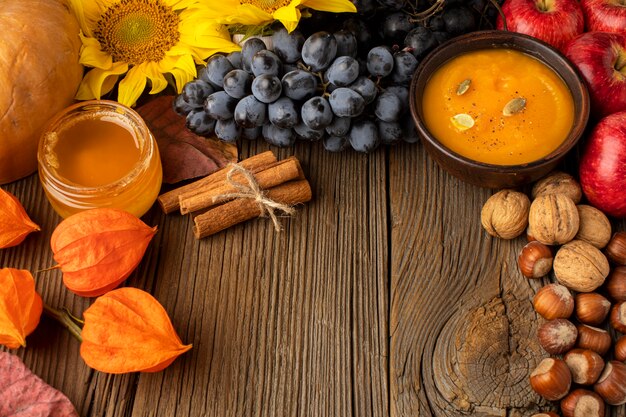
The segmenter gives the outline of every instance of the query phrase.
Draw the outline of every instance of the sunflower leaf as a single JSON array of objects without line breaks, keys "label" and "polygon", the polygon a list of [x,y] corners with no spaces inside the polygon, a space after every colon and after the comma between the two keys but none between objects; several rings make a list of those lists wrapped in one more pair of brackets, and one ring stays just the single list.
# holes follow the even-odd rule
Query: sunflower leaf
[{"label": "sunflower leaf", "polygon": [[138,108],[138,112],[143,118],[157,141],[163,168],[163,182],[171,184],[185,180],[208,175],[224,167],[230,162],[237,162],[237,149],[236,145],[226,143],[214,138],[204,138],[193,133],[186,128],[184,118],[173,111],[172,106],[173,96],[160,96]]}]

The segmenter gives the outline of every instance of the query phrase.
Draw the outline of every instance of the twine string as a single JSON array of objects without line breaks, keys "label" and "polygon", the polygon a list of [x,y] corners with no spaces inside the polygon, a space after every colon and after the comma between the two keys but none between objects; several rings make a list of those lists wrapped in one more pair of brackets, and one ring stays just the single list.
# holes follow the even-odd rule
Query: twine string
[{"label": "twine string", "polygon": [[[213,202],[218,203],[229,200],[246,198],[254,200],[258,205],[261,211],[261,217],[269,216],[273,222],[275,230],[278,232],[282,230],[276,211],[278,210],[282,212],[287,216],[293,216],[295,213],[295,209],[289,205],[277,202],[267,197],[265,193],[261,188],[251,172],[247,170],[240,165],[235,163],[230,163],[227,175],[227,180],[228,184],[236,188],[239,192],[221,194],[213,197]],[[233,178],[236,173],[240,173],[248,184],[237,181]]]}]

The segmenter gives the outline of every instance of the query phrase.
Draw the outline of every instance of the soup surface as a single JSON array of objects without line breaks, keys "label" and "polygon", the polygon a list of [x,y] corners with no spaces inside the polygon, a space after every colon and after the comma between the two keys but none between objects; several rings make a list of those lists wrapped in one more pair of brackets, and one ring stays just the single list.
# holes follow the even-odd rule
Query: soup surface
[{"label": "soup surface", "polygon": [[536,59],[518,51],[500,48],[469,52],[452,59],[437,69],[427,83],[422,99],[424,120],[429,131],[445,146],[461,155],[480,162],[502,165],[522,164],[538,160],[555,150],[565,139],[572,127],[574,118],[574,104],[572,96],[564,82],[553,70]]}]

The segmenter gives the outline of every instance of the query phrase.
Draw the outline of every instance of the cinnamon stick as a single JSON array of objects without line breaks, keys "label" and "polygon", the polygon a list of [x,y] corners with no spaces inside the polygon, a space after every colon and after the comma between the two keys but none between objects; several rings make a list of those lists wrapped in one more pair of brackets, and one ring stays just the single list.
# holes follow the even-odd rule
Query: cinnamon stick
[{"label": "cinnamon stick", "polygon": [[[249,198],[240,198],[215,207],[204,213],[195,217],[194,221],[195,225],[193,230],[196,238],[200,239],[212,235],[239,223],[258,217],[263,213],[257,202]],[[269,189],[265,192],[267,197],[279,203],[290,205],[300,204],[311,200],[312,196],[312,192],[308,181],[305,179],[290,181]]]},{"label": "cinnamon stick", "polygon": [[[209,208],[224,201],[223,199],[217,201],[217,197],[239,192],[239,190],[235,185],[226,181],[207,188],[203,188],[189,193],[185,193],[179,196],[179,203],[181,215],[187,214],[204,209]],[[296,179],[303,179],[304,175],[299,162],[296,157],[291,157],[270,165],[267,168],[252,174],[260,189],[268,189],[289,181]],[[240,174],[235,174],[232,180],[247,186],[246,179]]]},{"label": "cinnamon stick", "polygon": [[[229,168],[225,167],[203,178],[160,195],[157,199],[164,213],[168,214],[179,209],[179,196],[186,193],[192,192],[196,190],[213,186],[223,183],[226,179]],[[277,161],[276,157],[272,151],[267,151],[241,161],[239,164],[253,173],[257,172],[267,166]]]}]

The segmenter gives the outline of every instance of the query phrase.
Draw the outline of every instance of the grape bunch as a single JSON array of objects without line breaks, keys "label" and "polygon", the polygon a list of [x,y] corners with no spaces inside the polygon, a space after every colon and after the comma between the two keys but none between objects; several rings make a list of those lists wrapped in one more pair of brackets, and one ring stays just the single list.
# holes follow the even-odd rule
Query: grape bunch
[{"label": "grape bunch", "polygon": [[359,152],[370,152],[382,144],[392,144],[402,140],[412,143],[418,141],[415,126],[408,111],[409,97],[408,85],[419,62],[411,51],[380,45],[360,53],[357,37],[354,32],[344,29],[332,33],[323,31],[313,33],[307,38],[298,30],[289,33],[281,28],[272,35],[273,50],[269,50],[263,41],[257,38],[250,38],[244,44],[241,51],[225,55],[214,55],[200,71],[197,79],[187,83],[174,102],[175,112],[186,116],[187,127],[196,134],[206,136],[213,134],[223,141],[234,142],[241,138],[251,140],[262,138],[272,145],[283,147],[292,146],[297,140],[312,141],[322,140],[326,150],[337,152],[350,147]]}]

